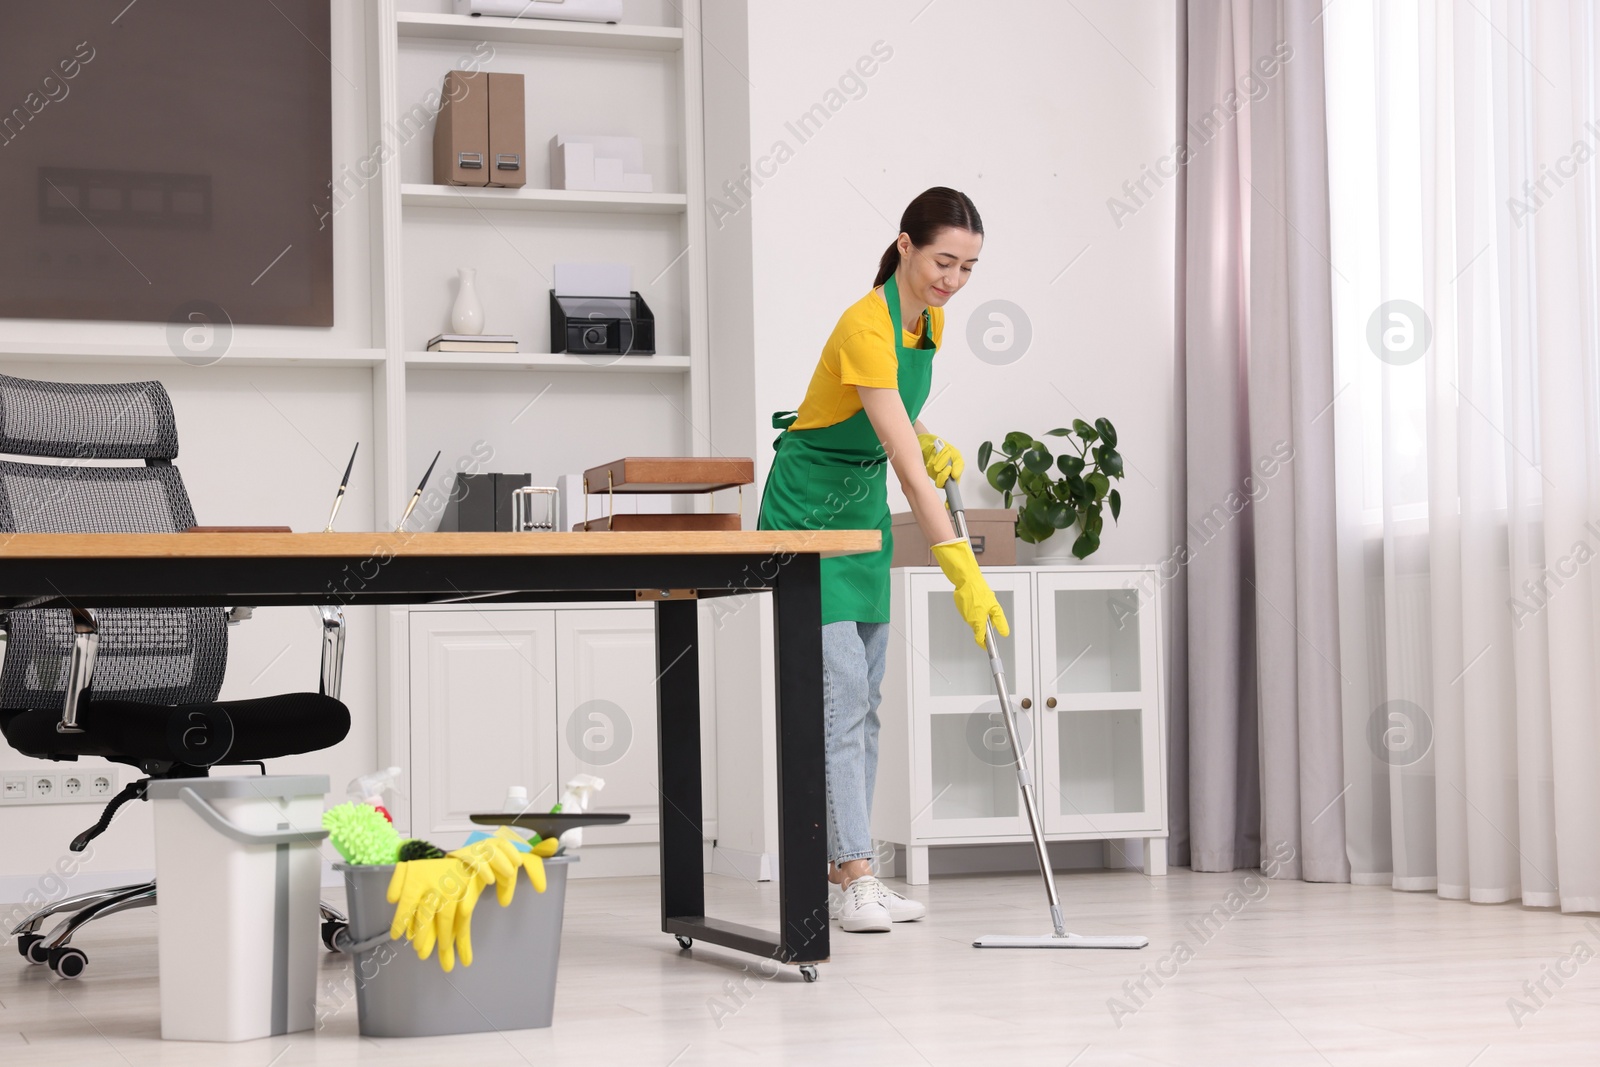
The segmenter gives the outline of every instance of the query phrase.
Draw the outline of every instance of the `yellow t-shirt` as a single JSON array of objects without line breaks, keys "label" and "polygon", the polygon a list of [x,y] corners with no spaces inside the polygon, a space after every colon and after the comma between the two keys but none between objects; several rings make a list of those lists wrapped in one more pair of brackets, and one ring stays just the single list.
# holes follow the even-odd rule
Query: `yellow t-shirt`
[{"label": "yellow t-shirt", "polygon": [[[889,313],[885,302],[874,289],[846,310],[840,318],[824,348],[791,430],[814,429],[839,424],[863,409],[856,386],[897,388],[898,363]],[[929,308],[928,317],[934,348],[941,343],[944,317],[942,308]],[[922,320],[919,316],[916,331],[903,331],[903,344],[911,349],[922,346]]]}]

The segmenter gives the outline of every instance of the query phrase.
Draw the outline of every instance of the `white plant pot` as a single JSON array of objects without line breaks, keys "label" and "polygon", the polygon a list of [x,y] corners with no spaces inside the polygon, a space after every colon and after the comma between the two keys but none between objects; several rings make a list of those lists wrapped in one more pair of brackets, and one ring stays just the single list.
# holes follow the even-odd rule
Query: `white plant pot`
[{"label": "white plant pot", "polygon": [[451,321],[452,330],[457,334],[474,336],[482,334],[484,329],[484,311],[475,289],[475,269],[461,268],[459,272],[459,288],[457,297],[452,310]]},{"label": "white plant pot", "polygon": [[1081,517],[1072,527],[1057,531],[1042,543],[1034,546],[1034,563],[1042,565],[1078,565],[1085,562],[1072,554],[1072,546],[1083,531],[1083,521]]}]

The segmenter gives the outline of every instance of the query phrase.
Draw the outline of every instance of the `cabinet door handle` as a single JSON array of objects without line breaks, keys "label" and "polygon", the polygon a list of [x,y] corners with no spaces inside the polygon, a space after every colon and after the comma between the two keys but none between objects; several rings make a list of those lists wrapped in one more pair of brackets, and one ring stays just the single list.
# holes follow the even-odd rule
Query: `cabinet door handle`
[{"label": "cabinet door handle", "polygon": [[1053,696],[1046,698],[1046,707],[1050,709],[1056,708],[1057,704],[1057,699]]},{"label": "cabinet door handle", "polygon": [[1020,705],[1022,709],[1027,710],[1031,709],[1032,705],[1031,699],[1027,697],[1023,697],[1020,701]]}]

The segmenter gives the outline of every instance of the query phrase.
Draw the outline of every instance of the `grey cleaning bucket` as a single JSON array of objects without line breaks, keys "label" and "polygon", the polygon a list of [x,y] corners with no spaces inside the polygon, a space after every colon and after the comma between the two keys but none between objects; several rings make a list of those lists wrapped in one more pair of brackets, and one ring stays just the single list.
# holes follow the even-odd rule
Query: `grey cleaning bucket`
[{"label": "grey cleaning bucket", "polygon": [[345,879],[360,1034],[375,1037],[409,1037],[548,1027],[551,1023],[562,927],[567,870],[574,858],[559,855],[543,861],[548,885],[541,895],[522,875],[510,906],[500,907],[492,887],[485,890],[474,911],[470,929],[474,962],[467,968],[458,959],[452,972],[444,973],[435,954],[421,961],[408,941],[387,938],[395,907],[385,897],[395,867],[336,865]]}]

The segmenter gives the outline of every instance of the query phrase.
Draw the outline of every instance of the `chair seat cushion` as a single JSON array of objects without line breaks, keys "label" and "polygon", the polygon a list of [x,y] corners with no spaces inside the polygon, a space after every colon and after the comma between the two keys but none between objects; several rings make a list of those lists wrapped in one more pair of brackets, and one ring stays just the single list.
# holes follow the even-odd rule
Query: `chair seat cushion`
[{"label": "chair seat cushion", "polygon": [[246,700],[170,706],[112,699],[91,701],[78,715],[82,733],[57,733],[60,709],[0,710],[0,730],[11,745],[23,754],[39,758],[92,755],[124,762],[169,761],[200,767],[221,763],[234,764],[320,750],[339,743],[348,733],[351,717],[345,704],[331,697],[313,693],[293,693]]}]

